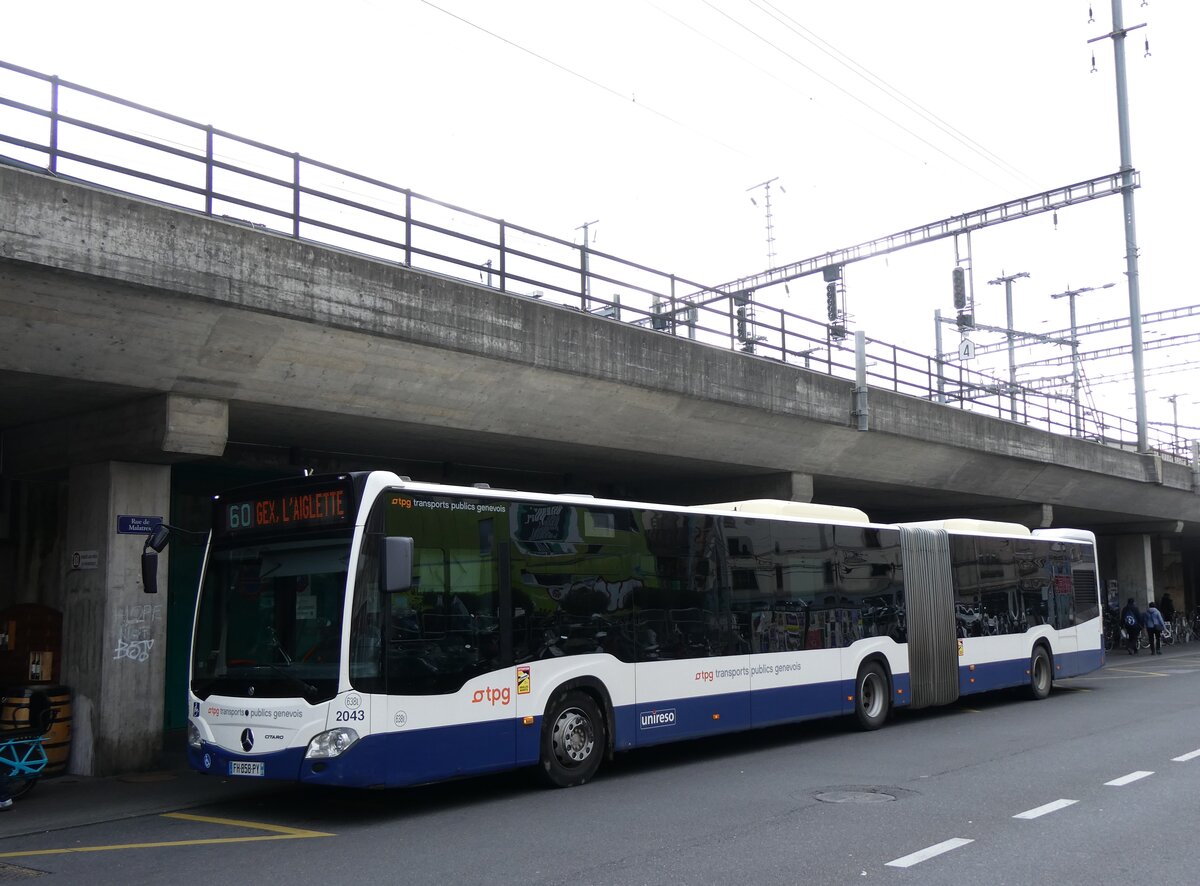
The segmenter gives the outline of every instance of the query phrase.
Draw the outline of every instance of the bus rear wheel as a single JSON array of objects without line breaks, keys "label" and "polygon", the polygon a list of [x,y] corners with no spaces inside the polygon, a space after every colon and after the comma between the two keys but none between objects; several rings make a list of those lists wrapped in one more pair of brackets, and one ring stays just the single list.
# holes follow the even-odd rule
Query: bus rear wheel
[{"label": "bus rear wheel", "polygon": [[887,677],[879,664],[872,662],[863,666],[859,671],[856,683],[855,704],[855,713],[859,726],[864,730],[874,730],[883,726],[890,710],[890,692]]},{"label": "bus rear wheel", "polygon": [[599,767],[606,746],[604,718],[593,699],[584,693],[576,691],[561,695],[549,708],[543,726],[540,767],[543,778],[551,785],[557,787],[569,787],[583,784],[593,776]]},{"label": "bus rear wheel", "polygon": [[1040,645],[1034,648],[1030,664],[1030,683],[1028,689],[1029,694],[1032,699],[1039,700],[1046,698],[1050,693],[1052,682],[1052,673],[1050,657],[1044,646]]}]

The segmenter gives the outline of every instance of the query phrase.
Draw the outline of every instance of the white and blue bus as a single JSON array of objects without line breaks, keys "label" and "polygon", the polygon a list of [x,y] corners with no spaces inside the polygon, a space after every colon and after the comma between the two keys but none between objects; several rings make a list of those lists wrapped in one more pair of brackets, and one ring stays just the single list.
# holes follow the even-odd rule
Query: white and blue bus
[{"label": "white and blue bus", "polygon": [[218,495],[196,610],[190,674],[188,737],[190,762],[200,772],[348,786],[401,786],[528,766],[559,787],[583,784],[611,754],[654,744],[822,717],[851,716],[866,730],[883,726],[893,708],[933,706],[1001,687],[1026,687],[1034,699],[1048,696],[1053,680],[1092,671],[1104,662],[1095,540],[1090,532],[968,520],[900,525],[873,524],[857,509],[764,500],[684,507],[419,483],[390,473],[370,472],[279,481]]}]

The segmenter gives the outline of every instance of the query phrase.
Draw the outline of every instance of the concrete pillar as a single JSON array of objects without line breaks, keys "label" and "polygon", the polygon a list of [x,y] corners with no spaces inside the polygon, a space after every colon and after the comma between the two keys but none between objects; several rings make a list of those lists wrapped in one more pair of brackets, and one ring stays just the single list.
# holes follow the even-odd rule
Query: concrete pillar
[{"label": "concrete pillar", "polygon": [[[69,561],[64,606],[63,681],[74,693],[72,743],[69,770],[73,774],[101,776],[154,767],[161,749],[166,637],[166,595],[144,595],[139,570],[145,535],[118,534],[118,516],[125,515],[168,517],[170,501],[170,466],[107,462],[71,467],[69,481],[66,555]],[[159,557],[159,585],[165,588],[168,553]]]},{"label": "concrete pillar", "polygon": [[1118,582],[1120,595],[1120,605],[1124,605],[1130,597],[1134,598],[1139,607],[1144,607],[1149,600],[1155,597],[1152,536],[1147,534],[1118,536],[1115,540],[1116,556],[1116,577]]}]

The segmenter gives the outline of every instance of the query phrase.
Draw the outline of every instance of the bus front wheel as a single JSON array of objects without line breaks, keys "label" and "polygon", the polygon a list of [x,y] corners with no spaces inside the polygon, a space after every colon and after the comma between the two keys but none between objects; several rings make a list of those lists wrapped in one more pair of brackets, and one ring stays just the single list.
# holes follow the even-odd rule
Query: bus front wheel
[{"label": "bus front wheel", "polygon": [[576,691],[563,694],[551,705],[544,720],[541,744],[541,773],[549,784],[556,787],[569,787],[583,784],[593,776],[599,767],[605,748],[605,728],[602,714],[593,699],[584,693]]},{"label": "bus front wheel", "polygon": [[1046,698],[1050,693],[1052,682],[1052,673],[1050,657],[1044,646],[1040,645],[1034,648],[1030,664],[1030,683],[1028,688],[1029,694],[1034,700],[1040,700]]},{"label": "bus front wheel", "polygon": [[874,730],[883,726],[887,718],[890,707],[890,693],[888,680],[883,670],[878,663],[870,662],[862,667],[857,677],[855,699],[855,712],[859,726],[865,730]]}]

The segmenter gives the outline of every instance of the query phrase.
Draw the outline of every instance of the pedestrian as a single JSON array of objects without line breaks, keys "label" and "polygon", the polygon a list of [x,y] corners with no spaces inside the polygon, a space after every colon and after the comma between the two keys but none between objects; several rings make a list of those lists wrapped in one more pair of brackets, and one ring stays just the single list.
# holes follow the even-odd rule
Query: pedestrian
[{"label": "pedestrian", "polygon": [[1151,654],[1161,654],[1161,640],[1164,624],[1164,619],[1154,600],[1150,600],[1144,615],[1144,621],[1148,636]]},{"label": "pedestrian", "polygon": [[1125,635],[1126,644],[1128,653],[1132,655],[1137,654],[1139,637],[1142,621],[1142,616],[1135,603],[1134,598],[1130,597],[1121,614],[1121,625]]},{"label": "pedestrian", "polygon": [[1170,593],[1167,592],[1163,594],[1158,607],[1164,621],[1168,624],[1173,624],[1176,612]]}]

